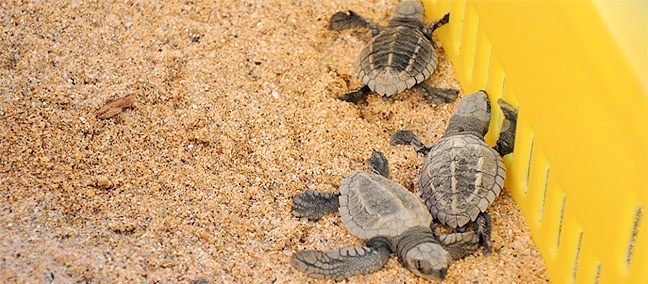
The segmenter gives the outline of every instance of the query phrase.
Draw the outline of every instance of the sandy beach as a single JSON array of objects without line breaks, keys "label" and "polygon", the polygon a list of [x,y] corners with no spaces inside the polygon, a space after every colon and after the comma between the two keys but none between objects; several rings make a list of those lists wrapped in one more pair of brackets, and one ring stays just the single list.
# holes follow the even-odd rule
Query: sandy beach
[{"label": "sandy beach", "polygon": [[[402,128],[416,131],[424,142],[435,142],[441,135],[456,104],[430,105],[419,90],[410,90],[386,100],[372,94],[359,106],[335,98],[361,85],[352,66],[360,50],[371,38],[371,32],[361,29],[334,32],[327,29],[328,18],[337,11],[349,9],[384,25],[395,1],[193,1],[8,1],[0,2],[0,283],[190,283],[203,280],[209,283],[316,283],[288,265],[292,252],[304,249],[325,250],[362,244],[360,240],[348,234],[338,215],[329,215],[314,223],[291,216],[292,196],[304,190],[336,191],[343,177],[352,170],[366,169],[364,162],[374,149],[383,151],[391,163],[391,178],[413,192],[423,158],[408,147],[389,145],[389,135]],[[504,191],[489,208],[493,221],[492,239],[496,252],[485,258],[481,252],[452,264],[446,283],[548,283],[546,269],[512,195]],[[424,283],[392,257],[385,268],[373,274],[350,278],[347,283]],[[440,66],[427,82],[439,87],[460,89],[451,65],[439,45]],[[99,118],[96,113],[110,101],[129,96],[133,100],[109,118]]]}]

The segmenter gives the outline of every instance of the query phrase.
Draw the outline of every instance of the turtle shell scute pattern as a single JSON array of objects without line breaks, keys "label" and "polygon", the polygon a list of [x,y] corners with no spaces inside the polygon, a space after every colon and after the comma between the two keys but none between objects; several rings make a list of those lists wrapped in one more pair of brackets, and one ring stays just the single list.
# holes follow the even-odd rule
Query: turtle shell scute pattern
[{"label": "turtle shell scute pattern", "polygon": [[445,225],[455,228],[461,227],[475,220],[480,212],[485,212],[487,208],[501,192],[506,175],[505,168],[501,156],[481,139],[473,135],[457,135],[441,139],[431,150],[426,157],[419,180],[419,193],[434,219]]},{"label": "turtle shell scute pattern", "polygon": [[354,171],[344,179],[340,187],[340,206],[339,211],[344,225],[351,234],[365,240],[378,236],[396,237],[413,227],[422,226],[426,227],[431,225],[432,217],[425,206],[421,203],[419,198],[401,186],[380,175],[362,171]]},{"label": "turtle shell scute pattern", "polygon": [[355,67],[359,77],[371,90],[383,96],[390,96],[401,92],[423,82],[434,72],[438,63],[435,49],[430,40],[424,36],[420,30],[402,26],[384,28],[371,42],[363,48],[355,63]]}]

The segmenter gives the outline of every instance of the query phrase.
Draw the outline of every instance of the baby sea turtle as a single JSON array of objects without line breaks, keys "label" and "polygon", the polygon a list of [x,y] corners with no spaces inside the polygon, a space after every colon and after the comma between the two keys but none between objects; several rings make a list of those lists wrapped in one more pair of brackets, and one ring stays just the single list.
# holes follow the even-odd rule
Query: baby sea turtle
[{"label": "baby sea turtle", "polygon": [[374,37],[362,50],[355,63],[355,68],[364,85],[358,89],[339,97],[339,99],[350,102],[357,103],[367,95],[371,90],[384,97],[388,97],[415,86],[423,91],[427,99],[433,103],[445,103],[453,101],[458,96],[458,91],[454,89],[443,89],[430,86],[423,82],[437,69],[438,61],[432,37],[433,30],[449,22],[449,13],[434,23],[424,26],[424,12],[422,4],[417,0],[407,0],[397,4],[386,27],[381,27],[350,10],[346,12],[338,12],[331,17],[328,29],[339,30],[358,26],[370,28]]},{"label": "baby sea turtle", "polygon": [[450,120],[447,130],[439,141],[433,145],[425,146],[412,131],[402,130],[392,135],[391,144],[408,144],[414,146],[418,152],[426,154],[418,182],[419,193],[435,220],[442,224],[463,231],[470,225],[476,231],[484,248],[485,255],[492,252],[491,235],[491,219],[486,209],[500,193],[507,174],[501,157],[513,151],[517,118],[517,111],[501,99],[497,102],[502,108],[505,118],[497,144],[493,149],[484,142],[484,136],[488,130],[491,113],[489,101],[485,91],[479,92],[463,97],[460,101]]},{"label": "baby sea turtle", "polygon": [[391,252],[395,252],[407,268],[417,275],[432,279],[444,279],[452,259],[458,259],[475,252],[479,246],[479,237],[473,231],[437,236],[434,232],[432,217],[419,198],[402,187],[388,179],[388,161],[382,153],[374,152],[367,162],[373,172],[354,171],[347,175],[340,186],[340,193],[306,191],[297,195],[293,199],[292,213],[296,216],[316,220],[328,213],[339,211],[344,225],[351,234],[364,240],[365,246],[332,250],[323,252],[308,250],[295,252],[291,258],[291,265],[311,277],[340,280],[354,275],[371,273],[383,267],[387,262]]}]

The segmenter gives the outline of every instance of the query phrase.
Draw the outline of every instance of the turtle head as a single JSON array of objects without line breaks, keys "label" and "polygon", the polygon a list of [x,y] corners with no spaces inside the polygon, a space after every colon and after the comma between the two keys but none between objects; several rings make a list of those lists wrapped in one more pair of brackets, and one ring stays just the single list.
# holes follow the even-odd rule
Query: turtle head
[{"label": "turtle head", "polygon": [[462,97],[453,113],[444,136],[450,136],[459,134],[470,133],[482,137],[487,133],[490,122],[491,110],[489,100],[485,91],[478,91],[478,92]]},{"label": "turtle head", "polygon": [[440,244],[433,242],[423,242],[412,248],[403,256],[404,265],[412,272],[421,277],[434,280],[442,280],[446,277],[448,268],[452,260],[450,255]]},{"label": "turtle head", "polygon": [[401,24],[405,22],[413,22],[422,27],[424,18],[424,10],[422,5],[419,0],[404,0],[406,1],[399,2],[394,8],[390,22],[390,24]]}]

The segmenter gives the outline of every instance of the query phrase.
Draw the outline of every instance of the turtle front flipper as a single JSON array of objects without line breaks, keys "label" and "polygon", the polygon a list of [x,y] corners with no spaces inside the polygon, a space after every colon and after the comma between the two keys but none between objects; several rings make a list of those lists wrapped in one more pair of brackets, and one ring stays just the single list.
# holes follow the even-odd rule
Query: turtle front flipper
[{"label": "turtle front flipper", "polygon": [[389,164],[387,159],[383,153],[379,151],[374,151],[367,161],[366,162],[367,164],[371,169],[374,173],[384,176],[385,178],[389,178]]},{"label": "turtle front flipper", "polygon": [[415,86],[422,90],[425,94],[426,99],[430,102],[434,104],[441,104],[450,103],[458,97],[459,91],[455,89],[443,88],[432,87],[425,83],[421,83]]},{"label": "turtle front flipper", "polygon": [[390,145],[409,145],[414,147],[416,151],[425,155],[430,151],[431,147],[424,145],[412,130],[401,130],[394,133],[390,138]]},{"label": "turtle front flipper", "polygon": [[444,25],[449,23],[449,19],[450,15],[448,12],[445,16],[440,19],[430,24],[423,28],[423,32],[425,36],[431,40],[432,40],[432,33],[438,28]]},{"label": "turtle front flipper", "polygon": [[331,18],[329,22],[329,29],[335,31],[355,27],[366,27],[371,29],[373,36],[377,35],[380,31],[380,27],[376,24],[366,19],[350,9],[346,12],[340,11],[334,14]]},{"label": "turtle front flipper", "polygon": [[517,110],[512,106],[500,98],[498,102],[501,108],[505,118],[502,124],[500,135],[496,145],[494,148],[502,157],[508,154],[513,152],[514,146],[516,129],[517,121]]},{"label": "turtle front flipper", "polygon": [[362,87],[345,94],[338,97],[340,100],[357,104],[366,97],[369,92],[371,92],[371,89],[366,85],[362,86]]},{"label": "turtle front flipper", "polygon": [[318,192],[309,189],[293,197],[292,214],[297,217],[305,217],[311,220],[316,220],[329,213],[337,211],[340,206],[339,201],[339,194],[328,192]]},{"label": "turtle front flipper", "polygon": [[321,252],[309,250],[295,252],[292,256],[290,262],[291,266],[311,277],[325,279],[341,280],[356,275],[371,273],[380,269],[385,266],[391,252],[388,247],[380,245],[373,247],[357,247]]},{"label": "turtle front flipper", "polygon": [[450,254],[453,260],[455,260],[463,258],[474,253],[478,250],[480,244],[479,242],[479,238],[475,232],[471,231],[455,233],[439,235],[438,237],[439,241],[442,245]]}]

